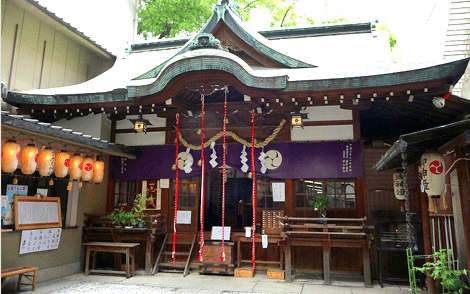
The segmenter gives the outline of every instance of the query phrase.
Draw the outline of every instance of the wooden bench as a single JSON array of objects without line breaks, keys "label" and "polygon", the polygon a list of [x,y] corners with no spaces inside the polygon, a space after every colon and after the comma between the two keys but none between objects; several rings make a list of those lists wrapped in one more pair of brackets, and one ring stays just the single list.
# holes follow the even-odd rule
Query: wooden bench
[{"label": "wooden bench", "polygon": [[[126,279],[135,274],[135,247],[139,246],[139,243],[130,243],[108,242],[89,242],[83,244],[86,248],[86,256],[85,275],[89,275],[89,273],[105,273],[126,274]],[[126,254],[126,260],[125,271],[107,270],[103,270],[95,269],[96,265],[96,254],[99,252],[104,252],[119,253]],[[93,251],[93,257],[92,268],[90,271],[89,266],[90,255]]]},{"label": "wooden bench", "polygon": [[371,242],[373,238],[369,231],[375,227],[366,225],[367,218],[313,218],[291,217],[286,216],[277,218],[284,224],[283,241],[279,244],[284,246],[285,254],[285,280],[292,281],[291,271],[292,255],[292,247],[302,246],[307,247],[323,247],[323,262],[324,284],[331,284],[331,277],[330,268],[332,247],[347,248],[355,248],[362,249],[363,255],[363,261],[364,283],[366,287],[371,287],[370,254]]},{"label": "wooden bench", "polygon": [[[19,292],[21,284],[22,285],[31,285],[32,287],[32,291],[35,291],[35,287],[37,275],[38,267],[22,266],[23,267],[19,267],[7,269],[1,271],[1,278],[3,279],[7,277],[15,275],[19,275],[17,285],[17,289]],[[31,281],[31,284],[27,283],[22,283],[21,281],[23,276],[24,276]],[[34,274],[32,275],[26,275],[26,273],[31,273],[29,272],[34,272]]]}]

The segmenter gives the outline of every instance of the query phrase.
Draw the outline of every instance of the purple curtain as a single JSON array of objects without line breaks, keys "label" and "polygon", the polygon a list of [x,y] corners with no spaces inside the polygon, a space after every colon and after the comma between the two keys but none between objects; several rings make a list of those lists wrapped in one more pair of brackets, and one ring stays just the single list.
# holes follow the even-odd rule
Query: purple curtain
[{"label": "purple curtain", "polygon": [[[259,158],[262,148],[255,148],[255,163],[257,175],[280,179],[291,178],[297,179],[330,178],[349,178],[362,177],[362,161],[360,140],[355,142],[329,142],[268,144],[264,149],[266,170],[264,174],[261,173],[261,164]],[[111,178],[118,180],[141,180],[175,178],[175,171],[171,169],[175,159],[175,145],[165,146],[138,147],[139,156],[134,160],[115,157],[111,157]],[[239,144],[228,144],[226,159],[227,165],[240,170],[242,166],[240,157],[243,146]],[[192,170],[189,174],[180,169],[179,174],[180,178],[191,177],[201,173],[201,169],[197,164],[201,157],[201,151],[190,150],[193,159]],[[209,163],[212,148],[205,148],[206,172],[214,169]],[[215,148],[217,155],[217,167],[222,167],[222,146],[218,144]],[[251,168],[251,148],[246,148],[247,156],[247,165]],[[180,153],[186,151],[185,146],[179,146]]]}]

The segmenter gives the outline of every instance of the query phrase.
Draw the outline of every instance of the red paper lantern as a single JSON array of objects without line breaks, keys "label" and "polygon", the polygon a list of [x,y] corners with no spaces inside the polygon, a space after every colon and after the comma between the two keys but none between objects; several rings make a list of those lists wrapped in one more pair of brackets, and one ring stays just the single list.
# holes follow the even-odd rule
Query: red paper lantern
[{"label": "red paper lantern", "polygon": [[24,174],[29,175],[35,172],[37,166],[38,156],[38,148],[33,144],[28,144],[28,145],[24,147],[21,153],[21,172]]},{"label": "red paper lantern", "polygon": [[437,198],[445,192],[445,168],[444,159],[442,155],[436,152],[424,153],[421,158],[422,172],[422,190],[427,193],[428,196]]},{"label": "red paper lantern", "polygon": [[84,160],[83,157],[77,154],[77,155],[72,156],[70,159],[69,171],[70,179],[74,180],[78,180],[80,179],[82,175],[83,161]]},{"label": "red paper lantern", "polygon": [[54,164],[54,173],[56,177],[61,178],[65,177],[67,175],[69,167],[70,160],[70,156],[67,152],[63,151],[60,151],[60,152],[56,154],[56,156]]},{"label": "red paper lantern", "polygon": [[81,176],[83,181],[87,182],[91,180],[93,176],[93,164],[94,162],[92,158],[88,157],[86,157],[83,161],[82,176]]},{"label": "red paper lantern", "polygon": [[20,145],[14,141],[8,141],[2,146],[1,170],[6,173],[12,173],[17,169],[20,156]]},{"label": "red paper lantern", "polygon": [[99,184],[100,183],[103,181],[104,173],[104,166],[105,166],[104,162],[100,160],[96,160],[93,164],[93,177],[92,179],[93,183]]},{"label": "red paper lantern", "polygon": [[44,149],[39,152],[38,161],[38,166],[39,174],[42,176],[47,177],[51,175],[53,171],[54,162],[55,158],[55,155],[52,149],[48,148],[47,148],[45,149]]}]

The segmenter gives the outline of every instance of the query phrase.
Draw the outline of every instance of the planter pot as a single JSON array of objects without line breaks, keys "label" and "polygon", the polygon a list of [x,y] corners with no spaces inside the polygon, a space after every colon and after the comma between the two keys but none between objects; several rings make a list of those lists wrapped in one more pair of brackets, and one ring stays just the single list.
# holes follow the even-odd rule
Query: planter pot
[{"label": "planter pot", "polygon": [[134,227],[133,226],[125,226],[126,229],[130,229]]},{"label": "planter pot", "polygon": [[145,227],[145,223],[143,222],[139,222],[138,224],[137,222],[137,227],[140,228],[144,228]]}]

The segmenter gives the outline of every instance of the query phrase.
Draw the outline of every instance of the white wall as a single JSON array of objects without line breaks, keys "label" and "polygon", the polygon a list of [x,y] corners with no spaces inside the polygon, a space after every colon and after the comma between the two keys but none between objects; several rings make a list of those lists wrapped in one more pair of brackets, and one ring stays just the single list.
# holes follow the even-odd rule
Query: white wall
[{"label": "white wall", "polygon": [[353,122],[352,124],[353,116],[351,110],[341,109],[339,105],[335,105],[333,106],[324,106],[306,107],[308,108],[301,113],[308,113],[308,119],[305,119],[304,122],[317,122],[340,121],[345,121],[345,124],[337,125],[306,126],[303,128],[295,128],[291,129],[291,141],[326,141],[349,140],[354,139]]}]

